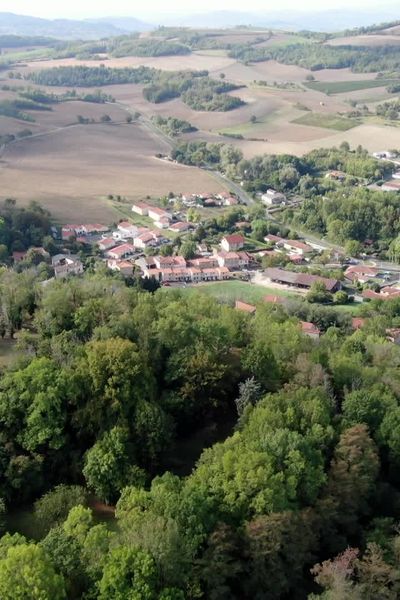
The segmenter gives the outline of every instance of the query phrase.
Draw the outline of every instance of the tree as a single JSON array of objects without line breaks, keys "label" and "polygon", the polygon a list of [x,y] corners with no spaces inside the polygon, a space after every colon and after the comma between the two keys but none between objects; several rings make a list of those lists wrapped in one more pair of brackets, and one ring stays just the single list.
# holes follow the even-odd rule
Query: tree
[{"label": "tree", "polygon": [[133,548],[122,547],[118,547],[112,550],[106,562],[102,578],[99,583],[99,600],[155,600],[155,596],[157,583],[157,576],[155,564],[150,554]]},{"label": "tree", "polygon": [[251,406],[255,406],[262,396],[262,388],[260,384],[256,381],[254,377],[252,377],[239,384],[239,397],[235,401],[236,406],[239,417],[243,415],[247,407]]},{"label": "tree", "polygon": [[182,245],[180,249],[180,254],[187,260],[194,258],[196,254],[196,246],[195,242],[191,241],[187,241],[182,244]]},{"label": "tree", "polygon": [[208,540],[206,549],[202,557],[197,562],[196,566],[199,573],[199,577],[205,592],[206,597],[212,600],[232,600],[240,597],[241,581],[241,576],[243,576],[243,565],[241,561],[239,537],[234,529],[223,523],[219,523],[211,534]]},{"label": "tree", "polygon": [[35,502],[35,518],[38,519],[44,530],[47,531],[53,526],[61,524],[65,519],[72,507],[79,505],[86,505],[87,494],[84,488],[80,486],[60,484],[41,498]]},{"label": "tree", "polygon": [[333,295],[333,299],[334,303],[340,305],[345,304],[347,303],[349,299],[348,295],[345,291],[341,290],[339,290]]},{"label": "tree", "polygon": [[313,303],[318,303],[322,304],[332,302],[332,294],[327,291],[325,283],[318,281],[314,281],[311,286],[311,287],[306,296],[307,301]]},{"label": "tree", "polygon": [[111,122],[111,117],[107,114],[105,114],[101,116],[100,121],[103,123]]},{"label": "tree", "polygon": [[253,124],[255,124],[257,121],[257,117],[254,115],[253,114],[250,118],[250,122]]},{"label": "tree", "polygon": [[111,431],[104,434],[86,454],[83,474],[88,486],[102,499],[106,502],[111,502],[117,497],[119,492],[126,486],[138,483],[143,485],[145,477],[144,471],[132,463],[133,458],[127,432],[125,429],[114,427]]},{"label": "tree", "polygon": [[23,544],[10,548],[6,557],[0,560],[0,597],[4,600],[25,600],[28,598],[34,600],[63,600],[66,596],[64,582],[62,576],[57,574],[42,548],[33,544]]},{"label": "tree", "polygon": [[357,240],[347,240],[345,244],[345,249],[346,255],[350,256],[351,257],[355,257],[359,256],[362,251],[363,247],[361,243]]},{"label": "tree", "polygon": [[248,575],[245,579],[246,598],[272,598],[293,597],[295,592],[300,596],[304,569],[311,561],[318,539],[318,518],[312,511],[308,510],[297,513],[291,511],[259,516],[247,523],[245,529],[245,548],[248,559],[247,568]]}]

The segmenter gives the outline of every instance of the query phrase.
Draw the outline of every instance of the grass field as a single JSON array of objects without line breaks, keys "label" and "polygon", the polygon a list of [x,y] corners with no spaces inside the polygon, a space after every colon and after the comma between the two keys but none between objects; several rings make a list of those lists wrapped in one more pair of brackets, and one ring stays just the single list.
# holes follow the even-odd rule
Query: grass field
[{"label": "grass field", "polygon": [[229,281],[206,283],[191,287],[183,288],[191,292],[194,291],[209,295],[221,302],[232,304],[237,300],[240,300],[252,303],[256,303],[262,301],[263,297],[269,294],[286,297],[299,297],[298,295],[284,290],[280,290],[237,280],[231,280]]},{"label": "grass field", "polygon": [[373,88],[385,87],[392,84],[396,84],[400,83],[400,80],[380,79],[374,80],[365,80],[343,81],[314,81],[305,83],[306,87],[312,90],[322,92],[326,94],[337,94],[356,91]]},{"label": "grass field", "polygon": [[310,112],[305,114],[291,122],[298,124],[335,130],[340,131],[347,131],[361,124],[357,120],[338,116],[333,114],[314,113]]}]

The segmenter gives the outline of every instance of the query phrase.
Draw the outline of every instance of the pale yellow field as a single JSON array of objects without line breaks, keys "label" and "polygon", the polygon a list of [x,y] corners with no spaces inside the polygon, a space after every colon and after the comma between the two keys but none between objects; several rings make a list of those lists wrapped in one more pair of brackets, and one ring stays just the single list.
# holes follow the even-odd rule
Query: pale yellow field
[{"label": "pale yellow field", "polygon": [[125,125],[97,124],[69,128],[43,136],[29,139],[8,146],[2,157],[0,164],[1,198],[13,197],[23,204],[35,199],[49,208],[56,219],[62,222],[80,219],[110,222],[118,218],[118,213],[105,198],[109,194],[119,194],[130,199],[143,199],[146,195],[159,196],[172,191],[221,191],[221,185],[206,171],[166,162],[155,158],[155,153],[167,151],[167,147],[141,127],[135,124]]},{"label": "pale yellow field", "polygon": [[388,35],[372,34],[370,35],[350,36],[337,38],[329,40],[325,43],[328,45],[337,46],[343,45],[366,46],[371,46],[394,45],[400,44],[400,37],[395,35]]}]

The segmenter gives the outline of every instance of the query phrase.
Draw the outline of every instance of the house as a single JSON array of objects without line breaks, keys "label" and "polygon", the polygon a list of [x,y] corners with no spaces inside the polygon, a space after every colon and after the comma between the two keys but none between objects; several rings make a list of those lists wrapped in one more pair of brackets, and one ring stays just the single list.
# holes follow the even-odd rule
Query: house
[{"label": "house", "polygon": [[133,243],[134,247],[138,249],[144,249],[149,247],[153,247],[157,246],[160,242],[161,236],[156,235],[151,231],[147,230],[134,238]]},{"label": "house", "polygon": [[188,231],[192,226],[191,224],[187,222],[183,222],[179,221],[179,222],[174,223],[171,225],[169,225],[169,229],[174,232],[178,233],[182,233]]},{"label": "house", "polygon": [[362,328],[365,324],[366,320],[365,318],[357,317],[353,317],[351,323],[352,329],[354,330],[358,330]]},{"label": "house", "polygon": [[153,259],[155,265],[157,269],[172,268],[185,268],[187,265],[185,258],[182,256],[154,256]]},{"label": "house", "polygon": [[337,170],[333,170],[326,173],[325,178],[338,181],[344,181],[346,177],[346,173]]},{"label": "house", "polygon": [[283,247],[287,250],[296,254],[303,256],[313,253],[314,249],[309,245],[303,242],[296,240],[283,240]]},{"label": "house", "polygon": [[123,221],[119,223],[118,222],[117,228],[120,239],[128,239],[132,238],[132,239],[137,235],[138,231],[138,227],[128,221]]},{"label": "house", "polygon": [[32,247],[25,251],[15,251],[12,253],[12,257],[15,263],[19,262],[23,260],[27,257],[28,253],[32,255],[34,254],[40,256],[45,260],[51,259],[50,258],[50,254],[42,247]]},{"label": "house", "polygon": [[387,151],[379,151],[381,152],[377,152],[373,153],[373,157],[380,159],[392,159],[396,158],[396,156],[393,152]]},{"label": "house", "polygon": [[253,305],[248,303],[237,300],[236,299],[235,305],[235,309],[250,313],[250,314],[254,314],[256,311],[256,306]]},{"label": "house", "polygon": [[388,300],[396,298],[400,296],[400,289],[392,287],[384,287],[378,292],[368,289],[363,290],[362,295],[363,298],[371,300]]},{"label": "house", "polygon": [[198,243],[196,247],[198,254],[200,254],[202,256],[210,256],[211,254],[211,253],[208,247],[205,243]]},{"label": "house", "polygon": [[313,339],[319,339],[321,332],[317,326],[310,322],[300,321],[300,324],[302,332],[309,337]]},{"label": "house", "polygon": [[87,235],[106,233],[108,230],[109,232],[109,227],[98,223],[94,223],[96,224],[84,224],[80,226],[82,231],[79,233]]},{"label": "house", "polygon": [[400,342],[400,328],[389,328],[387,329],[386,330],[386,339],[391,342],[399,346]]},{"label": "house", "polygon": [[107,251],[106,251],[105,255],[109,258],[116,259],[123,259],[134,254],[135,250],[134,245],[127,243],[120,245],[115,247]]},{"label": "house", "polygon": [[267,190],[261,197],[261,201],[266,205],[271,206],[275,205],[279,205],[286,202],[287,198],[284,194],[272,189],[267,189]]},{"label": "house", "polygon": [[281,237],[272,234],[268,234],[264,237],[264,241],[271,244],[276,245],[280,243],[282,243],[283,244],[285,240]]},{"label": "house", "polygon": [[251,260],[250,256],[245,252],[229,252],[221,251],[216,255],[216,259],[220,267],[226,267],[229,269],[240,269],[246,267],[250,264]]},{"label": "house", "polygon": [[164,219],[168,220],[168,222],[172,220],[172,215],[165,210],[157,207],[149,206],[148,209],[148,215],[153,221],[160,222],[160,219]]},{"label": "house", "polygon": [[227,206],[234,206],[239,204],[239,203],[238,199],[232,196],[229,196],[223,200],[224,205]]},{"label": "house", "polygon": [[328,292],[335,292],[341,289],[341,283],[337,280],[309,274],[307,273],[301,273],[293,272],[278,268],[267,268],[264,272],[265,277],[272,282],[288,286],[306,290],[310,289],[314,282],[320,282],[324,284]]},{"label": "house", "polygon": [[55,277],[57,279],[64,278],[70,275],[78,275],[83,273],[84,269],[82,263],[76,255],[59,254],[52,257],[52,265],[54,269]]},{"label": "house", "polygon": [[101,251],[105,251],[110,249],[116,246],[117,245],[117,241],[112,237],[107,237],[109,238],[103,238],[98,242],[98,246]]},{"label": "house", "polygon": [[378,268],[371,267],[364,265],[352,265],[347,268],[344,274],[345,278],[353,282],[358,282],[362,284],[366,283],[374,279],[378,276],[379,272]]},{"label": "house", "polygon": [[232,235],[227,235],[223,237],[220,244],[223,249],[228,252],[234,252],[243,248],[245,239],[241,234],[230,234]]},{"label": "house", "polygon": [[149,211],[150,206],[146,203],[142,202],[137,202],[132,205],[132,207],[131,211],[142,216],[147,216]]},{"label": "house", "polygon": [[400,190],[400,181],[398,180],[393,179],[389,181],[386,181],[383,185],[382,183],[381,189],[384,191],[395,192],[399,192]]},{"label": "house", "polygon": [[159,229],[164,229],[168,228],[170,223],[170,219],[164,216],[160,216],[158,220],[155,220],[154,225]]},{"label": "house", "polygon": [[64,225],[61,229],[61,239],[65,241],[69,240],[71,237],[75,238],[81,236],[89,236],[95,234],[103,233],[108,232],[110,228],[101,224],[95,223],[93,224],[70,224]]},{"label": "house", "polygon": [[[189,263],[195,267],[202,269],[218,267],[220,263],[219,262],[217,256],[212,257],[211,256],[207,257],[203,257],[192,259]],[[223,264],[220,266],[224,266]]]},{"label": "house", "polygon": [[130,262],[126,260],[113,259],[109,259],[107,262],[107,267],[111,270],[120,272],[125,276],[129,276],[133,274],[133,264]]}]

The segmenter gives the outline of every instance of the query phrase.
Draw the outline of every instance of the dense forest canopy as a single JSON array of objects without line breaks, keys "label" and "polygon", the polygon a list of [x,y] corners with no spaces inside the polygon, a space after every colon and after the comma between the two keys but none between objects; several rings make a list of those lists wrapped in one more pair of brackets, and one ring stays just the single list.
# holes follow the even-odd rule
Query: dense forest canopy
[{"label": "dense forest canopy", "polygon": [[368,46],[333,46],[317,43],[289,45],[284,47],[276,47],[238,46],[229,51],[230,56],[246,62],[259,62],[273,59],[285,64],[294,64],[315,71],[323,69],[334,69],[349,68],[355,72],[366,72],[395,71],[399,68],[400,56],[400,45]]},{"label": "dense forest canopy", "polygon": [[[398,431],[400,408],[399,364],[400,348],[385,339],[385,329],[400,322],[400,301],[373,302],[363,311],[368,320],[363,330],[353,332],[347,315],[330,320],[329,309],[314,306],[313,321],[327,317],[318,345],[302,333],[297,320],[304,317],[304,302],[286,307],[260,304],[255,317],[235,310],[200,293],[163,289],[152,295],[97,267],[96,272],[43,286],[33,284],[31,273],[0,272],[1,312],[6,336],[12,310],[20,315],[13,327],[32,324],[19,335],[20,360],[0,378],[1,493],[4,513],[19,504],[36,501],[32,517],[41,533],[37,542],[7,532],[0,540],[0,587],[2,598],[141,598],[157,599],[299,597],[340,586],[342,576],[348,589],[371,588],[394,599],[398,590],[395,522],[400,512]],[[190,476],[174,475],[170,455],[207,423],[233,423],[232,433],[203,452]],[[106,503],[116,504],[116,526],[111,529],[95,521],[87,503],[89,491]],[[12,576],[17,566],[30,565],[38,593],[29,596],[30,580],[23,574],[16,583]],[[344,573],[336,566],[349,545],[356,549],[348,557],[352,567]],[[382,581],[376,573],[381,568],[392,574]]]}]

